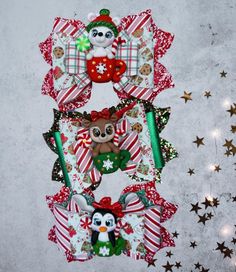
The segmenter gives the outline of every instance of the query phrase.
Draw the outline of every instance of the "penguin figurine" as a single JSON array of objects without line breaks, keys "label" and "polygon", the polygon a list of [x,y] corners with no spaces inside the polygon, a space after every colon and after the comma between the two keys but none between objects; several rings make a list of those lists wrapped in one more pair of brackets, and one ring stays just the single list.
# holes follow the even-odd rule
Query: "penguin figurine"
[{"label": "penguin figurine", "polygon": [[91,221],[92,221],[91,226],[92,232],[91,239],[91,243],[93,247],[94,252],[97,256],[104,257],[109,257],[113,255],[120,255],[125,247],[125,240],[121,237],[116,239],[114,230],[115,231],[117,220],[117,216],[113,210],[106,207],[102,208],[101,202],[110,198],[107,197],[102,199],[98,204],[99,208],[97,208],[93,211]]}]

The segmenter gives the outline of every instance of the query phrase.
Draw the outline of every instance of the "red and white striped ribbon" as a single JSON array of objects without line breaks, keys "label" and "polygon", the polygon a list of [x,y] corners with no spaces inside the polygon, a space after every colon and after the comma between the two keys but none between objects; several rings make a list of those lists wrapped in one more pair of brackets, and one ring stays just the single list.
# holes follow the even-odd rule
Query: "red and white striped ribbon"
[{"label": "red and white striped ribbon", "polygon": [[116,131],[113,139],[113,143],[117,146],[118,146],[120,141],[120,137],[125,135],[126,134],[127,134],[130,129],[130,124],[126,119],[122,119],[122,121],[118,123],[117,123],[116,127]]},{"label": "red and white striped ribbon", "polygon": [[136,163],[139,163],[141,160],[141,145],[139,141],[139,138],[137,132],[133,131],[123,138],[119,145],[120,149],[128,150],[130,152],[131,156],[130,160]]},{"label": "red and white striped ribbon", "polygon": [[72,197],[70,201],[67,206],[67,210],[71,212],[74,212],[79,213],[81,210],[75,199]]},{"label": "red and white striped ribbon", "polygon": [[54,22],[53,31],[55,33],[59,33],[57,32],[64,33],[73,37],[77,37],[79,35],[83,34],[85,31],[85,26],[81,21],[77,20],[70,20],[58,17],[57,17]]},{"label": "red and white striped ribbon", "polygon": [[160,216],[160,212],[159,210],[156,206],[155,208],[151,208],[146,210],[144,215],[145,219],[144,226],[144,241],[145,249],[152,254],[154,254],[160,249],[161,245],[161,233]]},{"label": "red and white striped ribbon", "polygon": [[136,98],[144,100],[151,101],[153,93],[154,90],[151,88],[146,88],[133,85],[129,83],[129,79],[126,77],[122,77],[120,81],[120,82],[114,84],[114,87],[117,92],[123,92],[127,94]]},{"label": "red and white striped ribbon", "polygon": [[57,102],[59,105],[62,104],[66,104],[72,101],[78,97],[80,95],[86,90],[87,86],[82,88],[77,84],[75,84],[71,86],[71,87],[60,90],[57,96]]},{"label": "red and white striped ribbon", "polygon": [[143,211],[145,208],[144,204],[141,201],[137,195],[135,195],[128,203],[126,206],[125,210],[122,211],[125,213],[135,213]]},{"label": "red and white striped ribbon", "polygon": [[68,213],[65,209],[61,208],[58,206],[54,205],[54,207],[53,212],[56,220],[55,225],[56,226],[55,231],[57,238],[57,243],[60,249],[64,250],[62,251],[70,250],[70,240],[68,224]]},{"label": "red and white striped ribbon", "polygon": [[121,44],[121,45],[126,43],[126,41],[120,37],[116,38],[113,42],[112,46],[112,50],[111,50],[113,55],[115,56],[117,51],[118,45]]},{"label": "red and white striped ribbon", "polygon": [[76,156],[77,162],[77,164],[81,173],[85,173],[86,172],[91,168],[93,164],[92,153],[90,149],[89,148],[85,148],[81,147],[79,143],[77,142],[75,142],[73,148],[74,146],[74,151]]},{"label": "red and white striped ribbon", "polygon": [[126,30],[128,34],[130,34],[134,32],[136,30],[144,27],[148,27],[150,25],[151,21],[151,15],[149,14],[142,14],[144,15],[139,16],[141,15],[135,17],[135,18],[132,22],[128,27]]},{"label": "red and white striped ribbon", "polygon": [[119,237],[120,235],[120,231],[127,223],[122,219],[120,219],[117,221],[116,228],[114,231],[116,237]]},{"label": "red and white striped ribbon", "polygon": [[89,173],[89,176],[91,180],[93,183],[96,182],[100,181],[102,175],[101,174],[99,170],[98,171],[96,167],[93,167]]}]

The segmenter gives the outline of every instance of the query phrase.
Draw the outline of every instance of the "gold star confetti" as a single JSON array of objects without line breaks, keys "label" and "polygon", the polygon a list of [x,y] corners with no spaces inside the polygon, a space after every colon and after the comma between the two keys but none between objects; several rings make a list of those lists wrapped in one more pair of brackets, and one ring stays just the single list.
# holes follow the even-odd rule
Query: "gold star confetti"
[{"label": "gold star confetti", "polygon": [[231,125],[231,131],[232,133],[236,133],[236,125],[234,126],[235,125]]},{"label": "gold star confetti", "polygon": [[191,94],[193,93],[191,92],[189,92],[189,93],[185,91],[184,90],[184,95],[180,97],[183,98],[185,101],[186,104],[188,100],[192,100]]},{"label": "gold star confetti", "polygon": [[190,169],[190,167],[187,173],[190,175],[190,176],[194,174],[195,174],[194,169]]},{"label": "gold star confetti", "polygon": [[201,146],[199,145],[204,145],[203,140],[204,140],[204,136],[203,138],[198,138],[200,137],[196,136],[196,140],[192,142],[197,144],[197,147]]},{"label": "gold star confetti", "polygon": [[214,167],[214,171],[217,172],[218,172],[223,169],[220,168],[220,165],[215,165]]},{"label": "gold star confetti", "polygon": [[222,79],[224,76],[224,79],[227,75],[227,71],[226,73],[224,70],[221,72],[220,73]]},{"label": "gold star confetti", "polygon": [[234,157],[236,153],[236,146],[234,145],[232,145],[232,147],[229,151],[231,152]]},{"label": "gold star confetti", "polygon": [[232,139],[230,140],[225,139],[225,144],[222,146],[225,147],[229,150],[232,146],[232,142],[233,140]]},{"label": "gold star confetti", "polygon": [[233,117],[231,116],[236,115],[236,103],[233,103],[233,105],[231,105],[229,110],[226,111],[230,113],[230,117]]},{"label": "gold star confetti", "polygon": [[229,150],[228,150],[223,154],[228,157],[233,153]]},{"label": "gold star confetti", "polygon": [[205,91],[204,96],[208,98],[207,99],[212,96],[210,91]]}]

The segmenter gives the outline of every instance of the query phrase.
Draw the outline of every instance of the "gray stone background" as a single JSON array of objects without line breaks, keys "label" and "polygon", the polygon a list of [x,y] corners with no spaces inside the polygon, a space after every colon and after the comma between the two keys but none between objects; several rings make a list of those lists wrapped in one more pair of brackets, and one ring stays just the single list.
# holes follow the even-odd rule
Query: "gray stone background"
[{"label": "gray stone background", "polygon": [[[128,0],[111,1],[88,0],[84,1],[42,0],[38,1],[20,0],[0,0],[1,62],[0,75],[1,100],[0,113],[1,126],[0,149],[1,169],[0,242],[0,271],[8,272],[51,271],[91,271],[147,271],[147,265],[144,261],[135,261],[127,257],[97,258],[85,263],[67,263],[54,244],[47,240],[48,231],[54,222],[44,200],[46,194],[54,194],[61,185],[50,181],[52,167],[56,157],[45,144],[41,134],[49,129],[52,123],[52,108],[57,106],[51,98],[41,96],[40,90],[43,78],[49,68],[39,53],[38,44],[46,38],[51,30],[54,17],[78,18],[87,23],[87,14],[91,11],[95,12],[104,7],[110,8],[113,15],[120,17],[137,13],[148,8],[153,9],[153,16],[159,27],[175,34],[175,40],[171,48],[161,61],[173,75],[176,88],[162,92],[154,102],[161,107],[171,106],[172,110],[171,118],[162,136],[174,144],[179,153],[179,158],[172,161],[163,169],[162,182],[157,188],[164,198],[179,205],[179,209],[174,218],[165,224],[169,231],[179,233],[175,248],[169,248],[174,254],[171,258],[167,258],[165,248],[156,255],[156,267],[150,266],[148,270],[158,272],[166,271],[162,266],[168,261],[172,264],[180,260],[183,267],[178,270],[173,265],[172,270],[185,272],[205,270],[195,270],[194,263],[200,262],[204,268],[212,272],[236,271],[235,245],[231,241],[235,233],[236,216],[235,205],[231,197],[236,195],[235,184],[235,160],[233,156],[225,157],[224,139],[236,139],[229,127],[235,123],[235,116],[231,117],[227,110],[236,99],[235,88],[236,57],[235,53],[236,43],[236,0],[155,0],[143,1]],[[93,108],[98,109],[117,104],[118,100],[108,83],[105,87],[95,86],[92,99],[85,108],[89,110]],[[202,202],[207,194],[220,198],[220,205],[216,208],[201,209],[199,213],[212,212],[215,216],[204,225],[198,222],[198,216],[191,212],[191,203]],[[129,183],[121,173],[117,173],[113,176],[104,178],[103,184],[96,193],[97,197],[107,194],[117,198],[122,188]],[[223,258],[223,254],[215,250],[217,242],[223,242],[234,251],[232,258]],[[192,93],[192,100],[185,104],[181,97],[185,89]],[[196,136],[203,137],[205,145],[198,148],[193,142]],[[209,164],[219,164],[222,169],[219,173],[209,170]],[[210,90],[213,96],[208,99],[203,96],[205,90]],[[195,168],[195,175],[189,176],[187,172],[189,168]],[[220,135],[214,139],[211,132],[219,129]],[[227,78],[221,78],[219,73],[224,69],[227,73]],[[194,249],[189,246],[191,241],[196,241],[198,246]]]}]

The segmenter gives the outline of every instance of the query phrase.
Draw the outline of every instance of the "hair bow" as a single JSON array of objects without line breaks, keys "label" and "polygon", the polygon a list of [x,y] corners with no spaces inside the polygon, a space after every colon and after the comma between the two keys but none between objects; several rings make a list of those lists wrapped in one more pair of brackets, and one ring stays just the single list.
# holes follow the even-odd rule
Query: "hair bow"
[{"label": "hair bow", "polygon": [[110,117],[110,112],[108,108],[106,108],[101,111],[100,112],[94,111],[91,112],[91,119],[93,122],[101,118],[105,119],[109,119]]},{"label": "hair bow", "polygon": [[101,202],[93,202],[93,207],[97,209],[107,209],[109,210],[118,217],[123,217],[124,215],[122,211],[122,205],[118,202],[114,202],[116,203],[111,204],[111,198],[109,197],[104,197],[99,201]]}]

